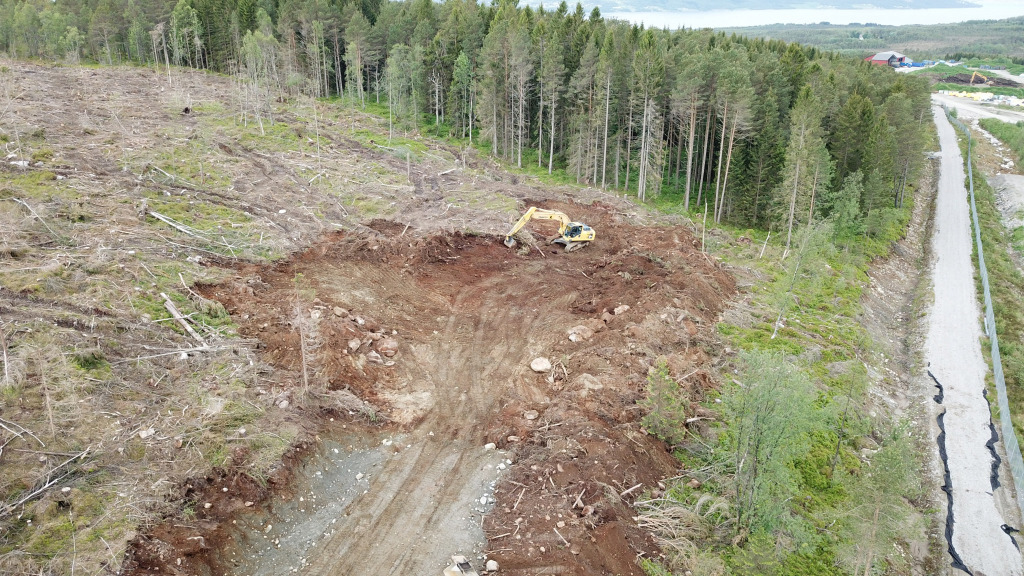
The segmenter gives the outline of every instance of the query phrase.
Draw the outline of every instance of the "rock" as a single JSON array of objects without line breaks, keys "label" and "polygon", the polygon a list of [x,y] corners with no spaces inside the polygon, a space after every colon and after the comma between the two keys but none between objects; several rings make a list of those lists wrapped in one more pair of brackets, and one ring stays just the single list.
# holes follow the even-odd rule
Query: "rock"
[{"label": "rock", "polygon": [[139,431],[138,434],[141,439],[144,439],[149,437],[155,434],[155,431],[153,427],[147,428],[149,429]]},{"label": "rock", "polygon": [[601,319],[591,318],[584,321],[583,325],[585,326],[595,333],[601,332],[606,328],[605,324]]},{"label": "rock", "polygon": [[68,487],[64,487],[61,489],[61,493],[66,494],[70,492],[72,488]]},{"label": "rock", "polygon": [[627,336],[634,338],[640,339],[644,337],[645,332],[642,327],[636,324],[630,324],[624,331]]},{"label": "rock", "polygon": [[350,351],[355,352],[361,345],[361,340],[357,338],[354,338],[348,341],[348,347]]},{"label": "rock", "polygon": [[552,369],[552,365],[549,359],[542,357],[538,357],[533,360],[530,364],[531,369],[538,373],[546,373]]},{"label": "rock", "polygon": [[559,528],[564,528],[565,526],[565,522],[563,521],[558,521],[555,525]]},{"label": "rock", "polygon": [[529,410],[523,413],[523,415],[526,420],[534,420],[538,418],[540,413],[536,410]]},{"label": "rock", "polygon": [[208,503],[204,503],[204,509],[208,509],[212,508],[212,503],[206,502]]},{"label": "rock", "polygon": [[686,484],[690,487],[694,489],[699,489],[702,485],[702,484],[699,480],[695,479],[692,479]]},{"label": "rock", "polygon": [[488,500],[486,496],[482,496],[480,499],[480,504],[482,505],[486,505]]},{"label": "rock", "polygon": [[364,476],[364,474],[362,473],[357,473],[356,478],[357,481],[361,480]]},{"label": "rock", "polygon": [[486,451],[490,451],[496,449],[496,444],[492,442],[493,443],[488,443],[484,445],[484,450]]},{"label": "rock", "polygon": [[574,380],[585,390],[599,390],[604,387],[598,378],[588,373],[582,373]]},{"label": "rock", "polygon": [[310,311],[310,315],[312,319],[319,319],[323,316],[321,311],[317,309],[314,309]]},{"label": "rock", "polygon": [[619,315],[623,314],[628,311],[630,310],[630,306],[626,305],[620,305],[614,309],[614,313],[616,316]]},{"label": "rock", "polygon": [[348,316],[348,311],[340,307],[336,306],[333,308],[333,312],[335,316],[343,318],[347,316]]},{"label": "rock", "polygon": [[485,569],[489,572],[494,572],[499,569],[499,565],[497,561],[492,559],[487,561],[485,565]]},{"label": "rock", "polygon": [[371,362],[379,364],[383,364],[383,360],[380,354],[375,351],[370,351],[366,356],[367,360]]},{"label": "rock", "polygon": [[601,317],[601,321],[606,324],[610,322],[614,319],[614,315],[606,311],[604,312],[603,312]]},{"label": "rock", "polygon": [[581,512],[583,516],[588,516],[594,513],[594,507],[591,505],[585,505],[582,510]]},{"label": "rock", "polygon": [[512,443],[519,442],[521,441],[521,437],[515,435],[511,435],[506,438],[507,442]]},{"label": "rock", "polygon": [[252,507],[254,504],[254,502],[250,501],[246,501],[244,505],[246,506],[244,507]]},{"label": "rock", "polygon": [[278,407],[281,409],[286,409],[288,408],[290,404],[288,400],[283,400],[278,403]]},{"label": "rock", "polygon": [[389,358],[395,356],[398,351],[398,342],[391,338],[382,338],[377,344],[377,351],[384,356]]},{"label": "rock", "polygon": [[573,342],[577,342],[586,340],[590,338],[594,335],[594,331],[585,325],[579,325],[569,330],[569,340]]}]

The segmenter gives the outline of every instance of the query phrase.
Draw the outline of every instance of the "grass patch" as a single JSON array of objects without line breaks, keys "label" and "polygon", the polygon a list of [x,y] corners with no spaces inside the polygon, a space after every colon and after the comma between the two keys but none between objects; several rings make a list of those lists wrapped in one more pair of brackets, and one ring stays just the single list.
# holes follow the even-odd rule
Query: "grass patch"
[{"label": "grass patch", "polygon": [[982,128],[983,128],[1006,145],[1011,148],[1016,155],[1016,162],[1018,165],[1024,162],[1024,121],[1011,124],[995,119],[983,119],[979,121]]},{"label": "grass patch", "polygon": [[[988,184],[976,165],[973,174],[975,197],[987,271],[990,281],[993,309],[1012,421],[1018,437],[1024,437],[1024,341],[1019,337],[1024,331],[1024,309],[1019,305],[1024,299],[1024,274],[1013,259],[1010,251],[1016,231],[1010,235],[1002,224],[993,189]],[[979,300],[983,297],[979,275],[977,284]]]}]

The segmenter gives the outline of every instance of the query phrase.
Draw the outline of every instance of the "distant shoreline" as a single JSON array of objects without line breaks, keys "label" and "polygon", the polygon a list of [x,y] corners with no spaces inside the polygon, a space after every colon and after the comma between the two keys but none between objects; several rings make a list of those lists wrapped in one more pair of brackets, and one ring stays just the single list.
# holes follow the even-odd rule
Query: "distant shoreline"
[{"label": "distant shoreline", "polygon": [[742,28],[776,24],[795,24],[868,25],[944,24],[980,20],[1000,20],[1024,15],[1024,2],[1017,0],[982,0],[980,6],[956,8],[893,9],[889,8],[844,9],[828,8],[715,10],[711,11],[653,11],[639,12],[609,11],[604,13],[605,17],[618,19],[657,28]]}]

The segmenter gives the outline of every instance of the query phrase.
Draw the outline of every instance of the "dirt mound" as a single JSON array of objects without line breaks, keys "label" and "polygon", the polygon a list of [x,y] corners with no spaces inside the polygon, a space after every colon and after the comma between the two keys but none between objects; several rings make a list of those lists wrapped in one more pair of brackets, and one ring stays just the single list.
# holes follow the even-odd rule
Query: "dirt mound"
[{"label": "dirt mound", "polygon": [[[944,77],[939,81],[943,82],[963,85],[984,86],[1009,87],[1018,88],[1020,84],[1012,80],[995,75],[996,74],[987,75],[988,80],[983,79],[980,74],[976,76],[972,74],[960,73]],[[970,82],[973,75],[974,77],[974,83]]]},{"label": "dirt mound", "polygon": [[[514,251],[502,246],[501,238],[457,233],[413,238],[405,224],[376,220],[366,226],[378,233],[337,232],[275,267],[240,266],[231,282],[201,288],[203,295],[223,302],[245,337],[258,339],[264,360],[280,371],[269,392],[284,402],[310,388],[330,407],[335,393],[355,394],[359,399],[345,408],[351,414],[362,408],[407,438],[401,456],[390,459],[364,496],[353,501],[310,556],[308,573],[350,573],[372,555],[375,564],[400,567],[407,573],[430,573],[454,551],[444,535],[446,523],[468,505],[465,485],[471,470],[482,468],[481,447],[492,442],[515,462],[493,491],[494,507],[482,525],[489,544],[481,553],[498,560],[504,573],[639,574],[637,554],[658,554],[652,540],[635,525],[629,503],[679,470],[665,446],[640,430],[642,411],[635,402],[644,395],[648,370],[662,356],[696,402],[715,383],[707,372],[715,320],[735,288],[731,276],[699,250],[689,230],[677,226],[639,227],[635,217],[600,204],[585,206],[544,202],[543,207],[563,210],[598,230],[597,240],[583,250],[566,254],[560,246],[544,245]],[[234,568],[224,560],[237,551],[222,538],[207,536],[207,549],[184,546],[187,565],[226,574]],[[164,527],[152,533],[167,543],[198,536],[195,527],[175,532]],[[527,364],[538,355],[550,358],[554,367],[547,373],[532,372]],[[530,223],[534,233],[551,236],[555,231],[553,223]],[[458,464],[445,463],[454,450]]]}]

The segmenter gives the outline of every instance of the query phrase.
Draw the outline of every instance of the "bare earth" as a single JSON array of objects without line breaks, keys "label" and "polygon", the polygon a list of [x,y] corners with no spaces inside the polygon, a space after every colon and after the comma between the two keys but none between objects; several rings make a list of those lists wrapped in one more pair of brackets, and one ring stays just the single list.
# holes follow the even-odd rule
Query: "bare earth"
[{"label": "bare earth", "polygon": [[1001,575],[1019,575],[1024,573],[1020,553],[1013,541],[1001,528],[1005,521],[997,505],[990,479],[992,456],[984,444],[991,438],[989,404],[983,395],[987,368],[979,346],[981,337],[980,312],[975,290],[968,206],[965,197],[963,162],[953,129],[939,108],[933,108],[942,152],[942,164],[936,208],[933,242],[934,303],[929,313],[925,353],[930,371],[943,386],[945,415],[944,420],[953,514],[953,547],[972,574]]}]

